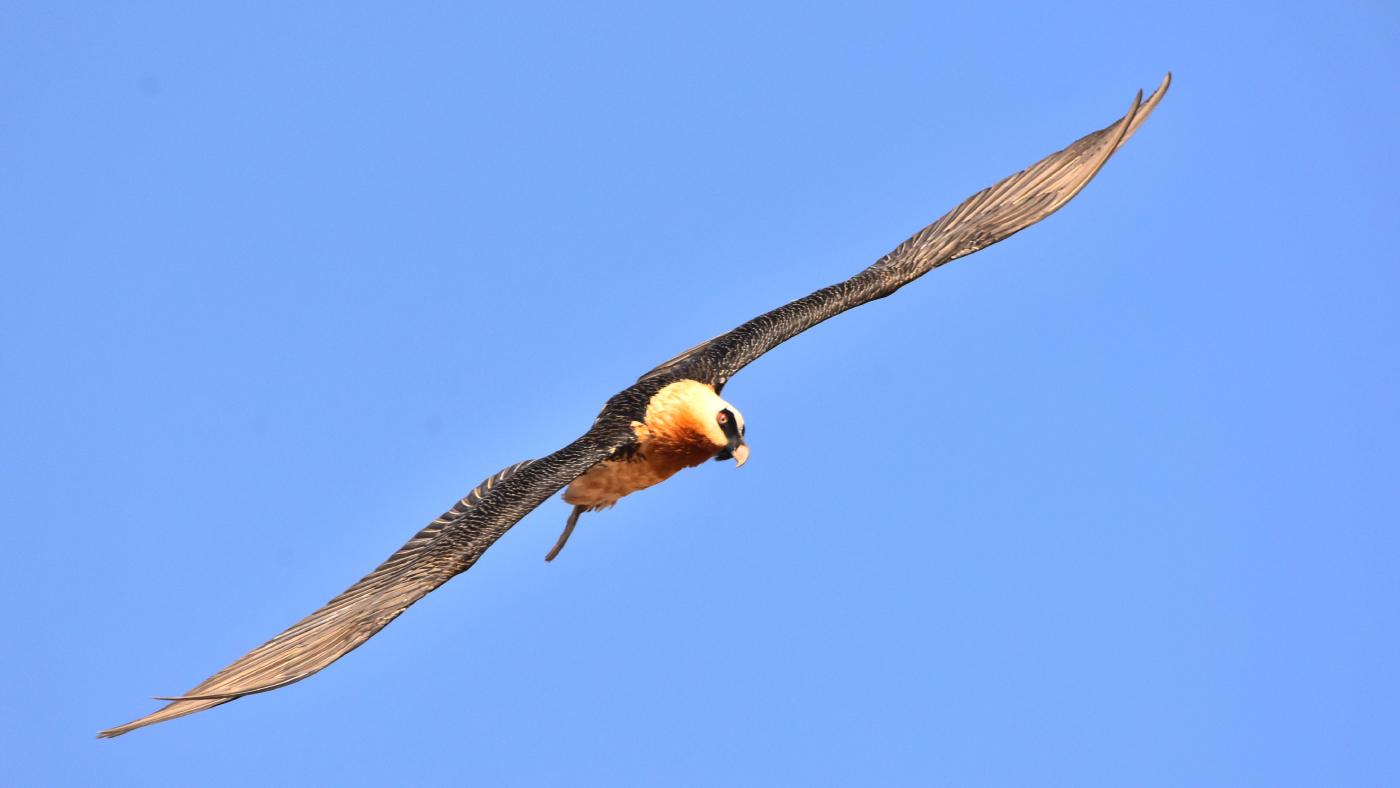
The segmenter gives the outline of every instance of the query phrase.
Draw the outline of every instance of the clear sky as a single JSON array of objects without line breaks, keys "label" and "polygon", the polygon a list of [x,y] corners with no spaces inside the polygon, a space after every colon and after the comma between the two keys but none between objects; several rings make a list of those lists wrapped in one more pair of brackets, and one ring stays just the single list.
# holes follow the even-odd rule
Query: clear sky
[{"label": "clear sky", "polygon": [[[753,785],[1377,786],[1400,784],[1400,395],[1397,161],[1400,16],[1393,4],[984,3],[835,6],[431,4],[79,4],[7,3],[0,26],[0,494],[5,498],[0,746],[9,785]],[[181,692],[344,589],[489,472],[558,448],[585,430],[604,399],[660,360],[765,310],[854,273],[968,195],[1117,117],[1170,68],[1173,93],[1083,195],[1042,225],[799,337],[746,370],[724,392],[745,413],[753,456],[743,469],[712,463],[585,520],[558,562],[542,563],[568,511],[555,499],[518,525],[473,569],[423,601],[359,651],[306,682],[105,743],[92,734],[156,708],[147,696]]]}]

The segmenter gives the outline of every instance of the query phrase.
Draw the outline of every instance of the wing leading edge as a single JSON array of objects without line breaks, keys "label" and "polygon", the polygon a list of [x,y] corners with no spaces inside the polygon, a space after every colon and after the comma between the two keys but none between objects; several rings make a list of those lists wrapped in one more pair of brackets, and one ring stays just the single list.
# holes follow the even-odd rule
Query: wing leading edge
[{"label": "wing leading edge", "polygon": [[830,286],[757,317],[736,328],[681,353],[642,376],[641,380],[662,376],[690,377],[721,387],[739,370],[795,335],[849,309],[889,295],[934,268],[997,243],[1053,214],[1078,194],[1155,109],[1172,83],[1169,73],[1145,102],[1140,91],[1126,114],[1116,122],[973,195],[852,278]]}]

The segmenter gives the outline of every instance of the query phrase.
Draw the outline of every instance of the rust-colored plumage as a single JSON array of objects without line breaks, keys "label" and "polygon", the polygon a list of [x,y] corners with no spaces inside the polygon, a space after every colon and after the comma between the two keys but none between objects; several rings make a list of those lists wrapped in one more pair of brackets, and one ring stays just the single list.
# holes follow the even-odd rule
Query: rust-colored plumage
[{"label": "rust-colored plumage", "polygon": [[727,444],[728,438],[716,420],[717,414],[727,408],[736,415],[738,428],[743,429],[742,416],[716,394],[712,386],[692,380],[680,380],[666,386],[651,397],[643,421],[634,425],[637,442],[634,450],[624,457],[600,463],[570,484],[563,496],[565,502],[594,510],[610,507],[624,496],[661,482],[683,469],[696,466],[712,458]]},{"label": "rust-colored plumage", "polygon": [[710,458],[744,460],[748,457],[742,416],[718,395],[737,371],[791,337],[846,310],[891,294],[934,268],[998,242],[1050,215],[1076,196],[1157,106],[1170,84],[1170,74],[1145,102],[1140,93],[1122,119],[976,194],[854,276],[771,311],[671,358],[610,399],[587,433],[547,457],[515,464],[486,479],[440,518],[429,524],[380,566],[317,611],[149,715],[99,733],[103,738],[196,712],[251,694],[282,687],[310,676],[365,642],[417,600],[473,565],[494,542],[524,516],[567,485],[564,499],[575,507],[553,558],[583,511],[602,508]]}]

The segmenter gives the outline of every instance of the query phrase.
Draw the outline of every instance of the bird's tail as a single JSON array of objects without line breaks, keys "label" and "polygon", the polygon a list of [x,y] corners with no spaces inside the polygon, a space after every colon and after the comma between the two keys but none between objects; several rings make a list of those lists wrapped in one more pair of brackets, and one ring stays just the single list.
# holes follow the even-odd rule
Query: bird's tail
[{"label": "bird's tail", "polygon": [[564,529],[553,548],[550,551],[545,558],[545,562],[551,562],[559,553],[563,548],[569,539],[575,527],[579,517],[583,512],[587,511],[592,507],[585,505],[576,505],[573,509],[567,521]]}]

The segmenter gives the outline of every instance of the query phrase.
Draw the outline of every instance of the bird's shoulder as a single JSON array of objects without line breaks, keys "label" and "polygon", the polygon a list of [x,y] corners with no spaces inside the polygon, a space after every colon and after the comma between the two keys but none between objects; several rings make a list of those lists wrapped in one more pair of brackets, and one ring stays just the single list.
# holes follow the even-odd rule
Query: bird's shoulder
[{"label": "bird's shoulder", "polygon": [[677,383],[692,382],[717,392],[718,386],[701,376],[686,374],[694,370],[678,370],[646,377],[620,391],[607,400],[593,425],[611,439],[620,439],[625,446],[636,441],[636,434],[633,428],[634,423],[645,422],[648,411],[658,394],[665,390],[674,390]]}]

